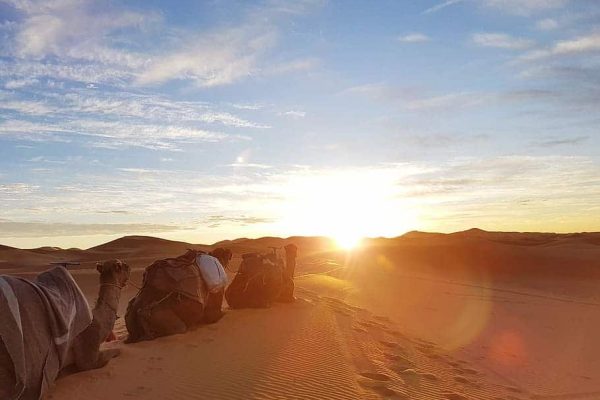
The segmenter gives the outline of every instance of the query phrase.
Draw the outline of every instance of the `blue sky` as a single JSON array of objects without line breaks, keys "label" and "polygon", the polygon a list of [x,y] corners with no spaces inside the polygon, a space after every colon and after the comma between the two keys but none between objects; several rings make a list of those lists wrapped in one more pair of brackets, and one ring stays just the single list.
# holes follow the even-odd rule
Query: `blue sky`
[{"label": "blue sky", "polygon": [[600,230],[600,4],[593,0],[518,0],[344,1],[322,0],[280,1],[104,1],[64,0],[38,1],[0,0],[0,243],[22,246],[52,245],[85,247],[126,234],[146,234],[204,243],[226,238],[302,234],[393,236],[412,230],[452,231],[474,227],[503,230],[577,231]]}]

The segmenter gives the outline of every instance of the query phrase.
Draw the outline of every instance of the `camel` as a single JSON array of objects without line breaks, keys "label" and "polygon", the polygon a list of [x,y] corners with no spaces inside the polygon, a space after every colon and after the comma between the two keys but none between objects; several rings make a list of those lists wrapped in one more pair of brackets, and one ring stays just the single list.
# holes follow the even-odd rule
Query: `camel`
[{"label": "camel", "polygon": [[[128,304],[125,320],[129,335],[126,342],[131,343],[143,340],[151,340],[158,337],[181,334],[203,323],[216,323],[223,315],[221,309],[224,290],[210,294],[206,289],[201,277],[198,267],[194,263],[198,253],[190,249],[186,254],[173,259],[159,260],[146,268],[143,287],[135,297]],[[218,248],[208,254],[218,259],[222,266],[226,269],[231,257],[231,250]]]},{"label": "camel", "polygon": [[273,302],[277,300],[282,291],[284,281],[283,278],[283,260],[278,257],[274,249],[273,253],[262,254],[256,253],[248,253],[242,255],[243,260],[232,282],[227,288],[225,292],[225,297],[230,308],[234,309],[247,308],[265,308],[270,307]]},{"label": "camel", "polygon": [[121,291],[129,279],[130,267],[122,261],[116,259],[97,264],[97,269],[100,274],[100,287],[97,301],[91,313],[81,291],[68,271],[62,266],[40,274],[33,282],[11,276],[0,276],[0,399],[38,400],[60,373],[68,367],[79,372],[103,367],[113,358],[120,354],[119,349],[100,350],[100,345],[111,333],[116,319]]}]

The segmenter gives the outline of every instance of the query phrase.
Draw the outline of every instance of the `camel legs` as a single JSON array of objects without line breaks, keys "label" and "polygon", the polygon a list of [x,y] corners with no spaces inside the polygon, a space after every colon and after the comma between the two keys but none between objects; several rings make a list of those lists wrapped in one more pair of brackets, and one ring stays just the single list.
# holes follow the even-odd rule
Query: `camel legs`
[{"label": "camel legs", "polygon": [[144,331],[147,333],[152,332],[151,336],[148,339],[155,337],[184,333],[187,331],[187,326],[177,315],[170,306],[159,307],[161,306],[152,309],[150,313],[144,321],[143,325],[146,325]]},{"label": "camel legs", "polygon": [[104,367],[108,363],[110,359],[114,358],[120,355],[121,352],[120,349],[110,349],[106,350],[103,350],[99,352],[97,360],[94,369]]}]

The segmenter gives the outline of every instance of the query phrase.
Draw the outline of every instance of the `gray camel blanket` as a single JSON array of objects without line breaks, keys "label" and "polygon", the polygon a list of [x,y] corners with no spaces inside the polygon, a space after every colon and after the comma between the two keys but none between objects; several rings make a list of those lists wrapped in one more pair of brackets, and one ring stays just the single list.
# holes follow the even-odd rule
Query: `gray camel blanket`
[{"label": "gray camel blanket", "polygon": [[[72,347],[72,341],[92,322],[92,316],[86,299],[69,272],[63,267],[57,267],[39,275],[32,281],[10,276],[0,276],[0,335],[12,360],[16,378],[15,399],[19,399],[27,385],[35,385],[40,388],[38,398],[43,394],[50,384],[54,381],[61,369],[68,364],[69,351]],[[41,335],[49,331],[51,337],[39,339],[49,343],[47,354],[29,354],[25,345],[25,336],[30,335]],[[28,367],[31,363],[27,358],[36,356],[44,358],[41,364],[45,366],[40,382],[27,382]],[[34,316],[41,316],[41,318],[31,318]],[[39,310],[42,304],[43,310]]]}]

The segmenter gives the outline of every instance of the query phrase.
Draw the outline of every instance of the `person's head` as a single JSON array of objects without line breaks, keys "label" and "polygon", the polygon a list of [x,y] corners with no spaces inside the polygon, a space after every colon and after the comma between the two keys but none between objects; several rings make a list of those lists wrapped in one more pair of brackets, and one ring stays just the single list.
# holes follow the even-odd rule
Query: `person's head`
[{"label": "person's head", "polygon": [[218,259],[219,261],[223,266],[223,267],[227,267],[232,257],[232,253],[230,249],[220,248],[220,247],[211,251],[209,254],[210,255]]}]

